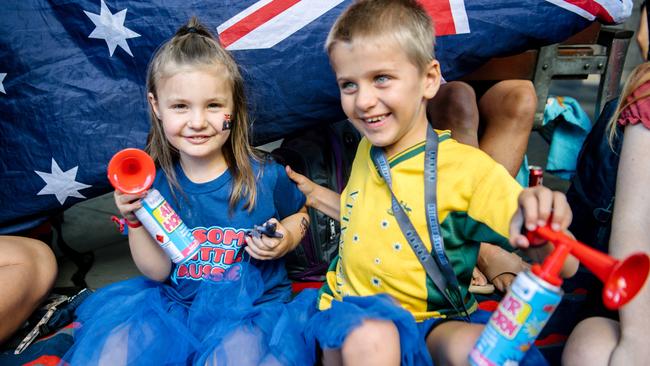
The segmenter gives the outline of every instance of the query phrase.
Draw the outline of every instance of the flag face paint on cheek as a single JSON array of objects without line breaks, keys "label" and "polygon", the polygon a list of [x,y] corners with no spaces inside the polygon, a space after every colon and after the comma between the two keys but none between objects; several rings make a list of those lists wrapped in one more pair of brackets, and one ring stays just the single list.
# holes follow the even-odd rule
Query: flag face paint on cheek
[{"label": "flag face paint on cheek", "polygon": [[231,115],[229,114],[225,114],[222,128],[223,131],[230,130],[232,127],[231,119]]}]

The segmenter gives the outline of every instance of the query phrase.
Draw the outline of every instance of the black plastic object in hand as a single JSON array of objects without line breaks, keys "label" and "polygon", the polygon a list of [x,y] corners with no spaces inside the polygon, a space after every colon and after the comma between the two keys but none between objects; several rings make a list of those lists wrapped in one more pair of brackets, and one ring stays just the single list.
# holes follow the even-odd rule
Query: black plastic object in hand
[{"label": "black plastic object in hand", "polygon": [[246,235],[254,237],[259,238],[263,235],[273,238],[281,238],[283,237],[282,233],[276,231],[277,226],[276,223],[271,223],[267,222],[262,225],[254,225],[254,228],[246,231]]}]

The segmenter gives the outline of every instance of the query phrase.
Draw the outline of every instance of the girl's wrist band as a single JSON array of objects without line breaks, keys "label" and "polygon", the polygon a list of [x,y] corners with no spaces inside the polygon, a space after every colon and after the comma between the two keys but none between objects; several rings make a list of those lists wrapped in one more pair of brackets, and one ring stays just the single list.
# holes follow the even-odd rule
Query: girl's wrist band
[{"label": "girl's wrist band", "polygon": [[124,218],[124,221],[129,228],[137,228],[142,226],[142,223],[140,221],[134,222],[132,222]]},{"label": "girl's wrist band", "polygon": [[123,235],[127,235],[128,232],[127,227],[130,228],[137,228],[141,226],[142,226],[142,222],[138,221],[134,223],[129,221],[124,218],[119,218],[116,216],[111,216],[111,220],[117,225],[119,232]]}]

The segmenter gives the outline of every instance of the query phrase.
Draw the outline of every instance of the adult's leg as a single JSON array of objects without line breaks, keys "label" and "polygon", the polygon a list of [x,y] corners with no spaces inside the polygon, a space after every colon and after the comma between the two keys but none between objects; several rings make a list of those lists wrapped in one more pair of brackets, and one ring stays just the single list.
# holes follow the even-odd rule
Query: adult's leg
[{"label": "adult's leg", "polygon": [[326,366],[351,365],[377,365],[396,366],[400,364],[400,351],[399,334],[395,325],[391,321],[373,320],[365,320],[363,324],[352,331],[345,340],[341,349],[327,349],[323,350],[323,363]]},{"label": "adult's leg", "polygon": [[37,240],[22,237],[8,236],[0,236],[0,344],[7,340],[31,314],[45,297],[51,288],[56,278],[57,268],[55,257],[47,245]]},{"label": "adult's leg", "polygon": [[427,109],[427,115],[433,127],[437,129],[450,130],[454,139],[462,143],[470,145],[478,148],[478,133],[479,115],[474,91],[471,86],[463,82],[457,81],[453,81],[441,85],[439,90],[435,97],[429,101]]},{"label": "adult's leg", "polygon": [[[479,142],[480,149],[488,154],[496,161],[504,166],[513,177],[517,175],[527,148],[529,138],[533,125],[537,99],[533,84],[527,80],[505,80],[497,83],[488,89],[478,102],[482,131]],[[485,273],[490,273],[487,278],[501,291],[505,291],[513,281],[515,274],[525,268],[523,261],[515,254],[507,253],[501,248],[482,243],[479,258],[479,268]],[[495,264],[488,266],[491,262]]]},{"label": "adult's leg", "polygon": [[504,80],[491,87],[479,100],[478,107],[483,132],[479,141],[480,148],[505,167],[512,176],[516,176],[527,148],[529,136],[532,129],[537,101],[536,93],[531,82],[527,80]]},{"label": "adult's leg", "polygon": [[[454,81],[442,85],[438,93],[429,103],[427,110],[429,119],[434,128],[451,130],[452,137],[458,141],[478,148],[479,108],[482,124],[486,124],[485,131],[481,140],[481,148],[489,154],[498,162],[504,165],[514,177],[517,173],[526,148],[535,110],[536,98],[531,82],[519,80],[510,80],[496,83],[481,98],[482,104],[477,105],[475,92],[472,87],[463,82]],[[514,278],[514,274],[521,270],[523,261],[517,256],[497,247],[482,242],[479,254],[479,267],[474,269],[472,281],[473,291],[483,292],[489,282],[484,274],[488,269],[488,263],[492,264],[489,278],[500,291],[505,291]],[[531,122],[520,124],[526,126],[528,132],[522,133],[525,129],[518,126],[515,133],[496,133],[498,129],[506,129],[520,119]],[[532,94],[533,100],[532,109],[528,108],[526,97]],[[512,143],[519,147],[512,149],[508,139],[515,137]],[[501,108],[492,108],[492,104],[501,103]],[[525,102],[525,107],[519,104]]]}]

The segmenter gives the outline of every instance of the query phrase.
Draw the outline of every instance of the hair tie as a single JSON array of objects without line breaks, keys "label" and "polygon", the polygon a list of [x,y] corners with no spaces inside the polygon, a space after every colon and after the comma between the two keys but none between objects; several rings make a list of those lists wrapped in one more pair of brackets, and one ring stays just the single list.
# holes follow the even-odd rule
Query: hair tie
[{"label": "hair tie", "polygon": [[189,27],[187,30],[188,33],[197,33],[197,29],[194,27]]}]

